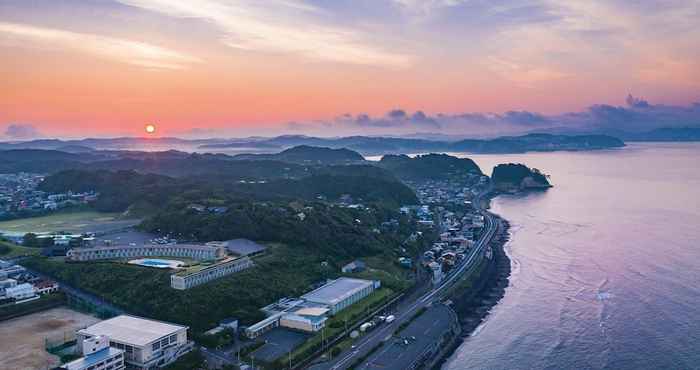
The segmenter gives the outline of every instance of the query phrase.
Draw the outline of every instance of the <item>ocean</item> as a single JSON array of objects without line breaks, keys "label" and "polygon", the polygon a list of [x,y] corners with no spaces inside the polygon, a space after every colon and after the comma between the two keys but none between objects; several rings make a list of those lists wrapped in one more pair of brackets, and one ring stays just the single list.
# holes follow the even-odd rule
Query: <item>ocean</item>
[{"label": "ocean", "polygon": [[495,164],[507,162],[523,163],[549,174],[554,187],[544,192],[498,196],[492,203],[492,211],[511,221],[511,240],[506,246],[513,270],[504,298],[494,307],[485,321],[456,351],[442,367],[446,370],[479,369],[700,369],[700,143],[647,144],[643,143],[616,150],[577,152],[532,153],[512,155],[463,155],[473,159],[489,174]]}]

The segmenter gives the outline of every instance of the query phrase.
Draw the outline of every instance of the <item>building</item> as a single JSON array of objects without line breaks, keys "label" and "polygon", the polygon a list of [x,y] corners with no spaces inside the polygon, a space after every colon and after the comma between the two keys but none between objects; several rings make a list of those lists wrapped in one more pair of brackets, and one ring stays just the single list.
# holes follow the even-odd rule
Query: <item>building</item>
[{"label": "building", "polygon": [[194,272],[189,272],[185,271],[171,275],[171,287],[180,290],[185,290],[195,286],[200,285],[227,275],[241,271],[251,267],[254,265],[253,261],[247,257],[240,257],[242,258],[232,259],[210,266],[206,267],[201,270]]},{"label": "building", "polygon": [[206,261],[217,260],[225,257],[226,253],[223,247],[202,245],[174,244],[161,245],[159,244],[150,244],[141,246],[104,246],[88,248],[73,248],[67,252],[67,259],[70,261],[88,261],[110,259],[118,259],[144,257],[180,257]]},{"label": "building", "polygon": [[238,319],[232,318],[228,318],[221,321],[219,326],[224,328],[225,329],[230,329],[237,333],[238,330],[238,323],[239,325]]},{"label": "building", "polygon": [[34,288],[31,284],[27,283],[22,283],[24,284],[19,284],[15,286],[6,288],[5,290],[5,294],[7,298],[11,298],[17,300],[22,300],[32,298],[36,296]]},{"label": "building", "polygon": [[27,270],[23,267],[18,265],[11,265],[0,270],[0,275],[1,275],[12,278],[13,277],[24,273]]},{"label": "building", "polygon": [[441,264],[438,263],[433,261],[428,264],[428,265],[431,270],[433,274],[432,279],[433,284],[436,284],[443,280],[443,273]]},{"label": "building", "polygon": [[48,280],[44,280],[38,282],[34,284],[34,288],[36,293],[41,295],[54,293],[59,291],[59,286],[56,282]]},{"label": "building", "polygon": [[129,369],[148,370],[166,366],[188,352],[193,348],[193,343],[187,339],[187,331],[189,327],[126,315],[122,315],[100,322],[77,332],[78,342],[95,337],[104,336],[109,337],[109,346],[124,351],[124,359]]},{"label": "building", "polygon": [[340,269],[344,273],[355,273],[359,272],[364,271],[366,267],[365,263],[360,260],[356,260],[352,262],[347,264]]},{"label": "building", "polygon": [[374,290],[380,288],[380,282],[353,278],[342,277],[329,282],[321,287],[302,296],[301,298],[308,302],[312,302],[326,306],[329,310],[330,314],[333,315],[347,307],[370,295]]},{"label": "building", "polygon": [[14,279],[2,279],[4,280],[0,280],[0,297],[4,297],[6,293],[5,294],[6,289],[11,288],[17,286],[17,281]]},{"label": "building", "polygon": [[216,246],[220,246],[226,248],[229,253],[240,256],[252,256],[263,253],[266,249],[266,247],[253,241],[246,239],[241,238],[225,241],[214,241],[206,243],[206,245]]},{"label": "building", "polygon": [[248,338],[253,339],[258,337],[266,332],[278,327],[282,327],[307,332],[317,332],[324,327],[328,317],[361,300],[380,287],[380,281],[374,281],[342,277],[331,281],[319,288],[308,293],[297,299],[293,298],[284,298],[261,309],[269,317],[245,329],[245,333]]},{"label": "building", "polygon": [[307,332],[317,332],[323,328],[327,319],[326,315],[329,310],[325,308],[318,308],[310,307],[300,309],[294,312],[283,315],[280,319],[280,326]]},{"label": "building", "polygon": [[81,341],[81,352],[84,356],[63,365],[56,369],[65,370],[120,370],[125,369],[124,356],[124,351],[119,349],[115,348],[109,346],[110,339],[105,336],[96,336]]}]

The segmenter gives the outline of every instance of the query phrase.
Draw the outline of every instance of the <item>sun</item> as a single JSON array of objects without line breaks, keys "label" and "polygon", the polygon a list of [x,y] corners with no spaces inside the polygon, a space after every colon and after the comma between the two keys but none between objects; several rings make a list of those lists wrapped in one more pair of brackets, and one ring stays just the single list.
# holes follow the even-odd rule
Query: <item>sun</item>
[{"label": "sun", "polygon": [[147,134],[151,134],[155,133],[156,129],[155,125],[151,124],[147,124],[145,127],[145,131]]}]

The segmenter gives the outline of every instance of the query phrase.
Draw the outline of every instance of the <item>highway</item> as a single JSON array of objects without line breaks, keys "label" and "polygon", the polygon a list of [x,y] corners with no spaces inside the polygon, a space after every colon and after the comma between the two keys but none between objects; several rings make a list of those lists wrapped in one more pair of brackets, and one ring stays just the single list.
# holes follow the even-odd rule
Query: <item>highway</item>
[{"label": "highway", "polygon": [[454,269],[435,287],[413,301],[400,305],[395,315],[397,320],[389,324],[383,324],[373,331],[360,338],[351,349],[342,353],[334,359],[324,363],[311,366],[308,369],[319,370],[343,370],[353,365],[356,361],[382,342],[390,339],[397,328],[412,317],[418,310],[429,305],[436,300],[440,299],[442,295],[468,272],[476,266],[481,256],[497,230],[496,223],[493,216],[485,211],[479,211],[484,217],[484,231],[470,252],[460,264]]}]

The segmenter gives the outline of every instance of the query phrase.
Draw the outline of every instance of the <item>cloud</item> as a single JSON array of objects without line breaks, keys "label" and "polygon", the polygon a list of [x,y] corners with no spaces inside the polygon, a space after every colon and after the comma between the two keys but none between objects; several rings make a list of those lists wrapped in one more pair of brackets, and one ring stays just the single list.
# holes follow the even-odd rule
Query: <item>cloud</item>
[{"label": "cloud", "polygon": [[431,115],[418,111],[411,113],[399,108],[391,110],[384,115],[374,116],[366,114],[344,114],[332,120],[319,122],[296,122],[286,127],[295,131],[319,135],[327,135],[330,131],[335,135],[353,134],[386,135],[397,135],[417,133],[436,133],[479,137],[542,132],[581,133],[586,132],[643,132],[662,127],[700,127],[700,102],[687,106],[676,106],[656,105],[630,95],[627,99],[627,106],[616,106],[604,104],[598,104],[581,111],[554,115],[545,115],[537,112],[523,111],[510,111],[499,113],[468,112],[455,114],[447,114],[439,113]]},{"label": "cloud", "polygon": [[630,93],[626,98],[626,102],[629,107],[636,108],[649,108],[650,104],[645,100],[633,97]]},{"label": "cloud", "polygon": [[671,106],[659,104],[652,104],[642,99],[629,95],[626,100],[627,107],[603,104],[595,105],[582,112],[572,112],[551,118],[564,127],[578,128],[593,131],[614,131],[641,132],[663,127],[700,127],[700,104],[696,103],[689,106]]},{"label": "cloud", "polygon": [[142,42],[135,41],[86,33],[81,33],[14,23],[0,22],[0,34],[8,37],[4,40],[14,46],[25,46],[26,42],[33,46],[48,48],[69,48],[77,50],[103,58],[152,69],[184,69],[192,64],[202,62],[197,58],[193,57],[165,48]]},{"label": "cloud", "polygon": [[42,136],[36,127],[30,124],[10,124],[5,128],[4,134],[7,138],[14,139],[30,139]]},{"label": "cloud", "polygon": [[372,45],[367,41],[373,37],[363,33],[357,28],[345,28],[326,24],[322,21],[326,15],[322,9],[296,0],[280,0],[258,1],[249,0],[230,2],[218,0],[175,1],[165,0],[117,0],[124,4],[164,14],[172,17],[200,19],[212,23],[222,31],[221,40],[227,46],[239,49],[265,52],[298,54],[306,58],[354,64],[405,67],[411,63],[411,57],[403,54],[384,51]]}]

